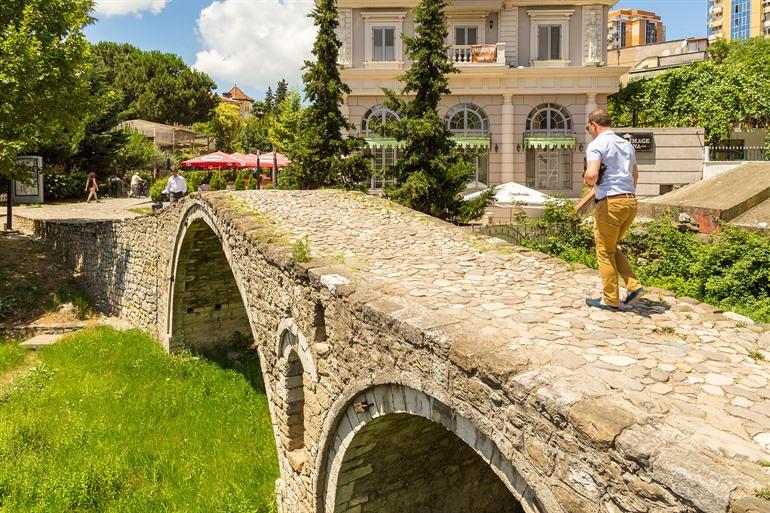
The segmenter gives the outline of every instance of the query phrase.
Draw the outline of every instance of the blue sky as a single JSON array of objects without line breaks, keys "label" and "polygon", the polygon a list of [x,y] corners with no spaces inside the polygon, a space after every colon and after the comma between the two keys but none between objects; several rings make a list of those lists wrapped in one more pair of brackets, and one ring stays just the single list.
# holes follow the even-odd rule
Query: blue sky
[{"label": "blue sky", "polygon": [[[312,0],[96,0],[96,22],[85,30],[91,42],[105,41],[128,42],[144,50],[157,50],[178,54],[190,65],[209,74],[219,86],[220,91],[227,90],[235,83],[254,98],[262,98],[268,85],[273,85],[285,77],[292,86],[300,86],[302,61],[308,58],[313,36],[312,23],[305,17],[312,7]],[[635,8],[654,11],[663,18],[668,40],[706,35],[706,0],[620,0],[615,8]]]}]

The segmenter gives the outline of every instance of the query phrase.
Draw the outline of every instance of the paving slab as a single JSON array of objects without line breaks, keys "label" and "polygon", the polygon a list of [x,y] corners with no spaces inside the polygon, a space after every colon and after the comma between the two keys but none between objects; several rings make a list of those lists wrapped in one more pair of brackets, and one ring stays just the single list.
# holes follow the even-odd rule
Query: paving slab
[{"label": "paving slab", "polygon": [[20,344],[20,347],[31,350],[35,350],[49,346],[54,344],[60,341],[65,335],[63,334],[41,334],[43,335],[38,335],[27,340]]}]

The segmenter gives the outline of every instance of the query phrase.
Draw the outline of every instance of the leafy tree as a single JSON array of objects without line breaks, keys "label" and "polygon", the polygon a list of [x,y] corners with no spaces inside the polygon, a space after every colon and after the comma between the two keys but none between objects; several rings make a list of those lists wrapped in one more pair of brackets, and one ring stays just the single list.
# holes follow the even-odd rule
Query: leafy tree
[{"label": "leafy tree", "polygon": [[610,112],[618,125],[653,126],[701,126],[705,128],[707,141],[712,144],[728,137],[733,127],[770,127],[770,65],[770,40],[760,37],[744,41],[718,42],[710,47],[711,61],[693,64],[669,71],[651,79],[631,83],[609,99]]},{"label": "leafy tree", "polygon": [[93,3],[89,0],[4,0],[0,5],[0,109],[0,176],[19,178],[25,178],[29,170],[15,164],[18,155],[33,150],[43,141],[58,134],[79,131],[81,115],[88,109],[88,97],[89,45],[81,29],[91,21],[89,13]]},{"label": "leafy tree", "polygon": [[195,122],[208,120],[218,101],[213,93],[216,86],[208,75],[188,67],[178,55],[156,51],[144,52],[130,45],[106,42],[95,45],[94,50],[98,63],[104,69],[104,79],[123,95],[121,119],[140,118],[163,123],[191,125]]},{"label": "leafy tree", "polygon": [[297,157],[298,142],[304,109],[302,105],[300,94],[297,91],[293,90],[288,93],[286,98],[278,107],[278,113],[276,118],[271,124],[269,128],[269,137],[271,145],[277,150],[293,160]]},{"label": "leafy tree", "polygon": [[[302,120],[301,138],[294,155],[295,165],[283,175],[293,175],[291,186],[301,188],[338,187],[353,188],[370,175],[371,163],[362,155],[363,139],[353,137],[347,138],[342,133],[354,128],[339,109],[345,95],[350,93],[350,88],[342,82],[337,62],[341,44],[336,35],[338,20],[336,0],[319,0],[311,14],[318,31],[312,50],[315,60],[305,62],[303,78],[306,98],[310,103]],[[283,185],[288,186],[290,181],[284,178]]]},{"label": "leafy tree", "polygon": [[[473,168],[469,158],[451,141],[446,121],[438,115],[438,106],[442,95],[450,93],[447,74],[459,72],[446,56],[447,27],[443,12],[447,5],[446,0],[421,0],[414,10],[416,30],[415,37],[403,36],[407,57],[413,64],[399,79],[404,85],[399,98],[393,91],[386,90],[387,103],[390,108],[400,113],[401,118],[385,127],[386,132],[405,143],[402,155],[392,168],[398,184],[387,189],[386,193],[389,198],[412,208],[434,216],[449,220],[468,216],[463,211],[469,208],[477,210],[476,205],[470,207],[462,202],[460,195],[473,175]],[[402,98],[410,95],[415,98],[408,100]]]},{"label": "leafy tree", "polygon": [[158,153],[152,142],[145,137],[134,130],[127,129],[118,129],[114,132],[122,132],[126,142],[116,153],[115,157],[112,163],[112,167],[114,171],[121,175],[130,170],[141,169],[149,169],[152,165],[155,159],[158,158]]},{"label": "leafy tree", "polygon": [[244,151],[248,153],[255,153],[258,151],[270,151],[272,147],[269,136],[269,132],[272,121],[272,116],[265,116],[259,117],[252,115],[246,122],[240,136],[240,144]]},{"label": "leafy tree", "polygon": [[241,115],[237,106],[229,104],[220,103],[215,109],[211,120],[205,123],[198,123],[194,125],[194,129],[211,136],[215,138],[215,145],[217,150],[229,153],[235,152],[245,121]]}]

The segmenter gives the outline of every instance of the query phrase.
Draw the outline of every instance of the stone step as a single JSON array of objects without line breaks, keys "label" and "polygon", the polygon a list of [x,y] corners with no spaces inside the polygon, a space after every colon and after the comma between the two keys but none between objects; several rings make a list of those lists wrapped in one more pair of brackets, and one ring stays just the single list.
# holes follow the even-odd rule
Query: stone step
[{"label": "stone step", "polygon": [[65,334],[60,333],[58,334],[46,334],[38,335],[27,340],[20,344],[20,347],[31,350],[35,350],[55,344],[63,338]]}]

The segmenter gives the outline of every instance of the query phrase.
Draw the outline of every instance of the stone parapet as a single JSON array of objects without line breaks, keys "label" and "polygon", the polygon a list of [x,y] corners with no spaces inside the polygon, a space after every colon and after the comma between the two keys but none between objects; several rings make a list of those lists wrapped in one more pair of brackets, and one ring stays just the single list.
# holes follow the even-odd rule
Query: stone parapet
[{"label": "stone parapet", "polygon": [[[195,195],[156,214],[122,222],[39,222],[23,228],[47,239],[86,280],[92,293],[136,326],[169,340],[200,307],[221,312],[236,299],[226,281],[233,279],[261,355],[280,459],[279,502],[284,512],[381,512],[384,504],[420,504],[450,498],[441,511],[468,511],[460,498],[470,478],[491,504],[476,499],[476,511],[577,512],[735,512],[755,509],[754,490],[770,485],[770,473],[756,462],[770,459],[770,367],[750,355],[767,354],[770,338],[767,327],[730,319],[714,308],[659,290],[620,314],[587,309],[582,300],[600,291],[600,280],[593,271],[575,271],[562,261],[468,232],[388,202],[359,194],[333,191],[252,191]],[[202,258],[230,265],[232,278],[210,271],[213,283],[185,296],[179,283],[200,283],[190,264]],[[304,240],[313,259],[305,264],[292,260],[292,246]],[[199,336],[216,337],[217,316],[194,327]],[[500,494],[499,482],[510,493],[510,505]],[[408,485],[416,479],[425,485],[418,491]]]}]

